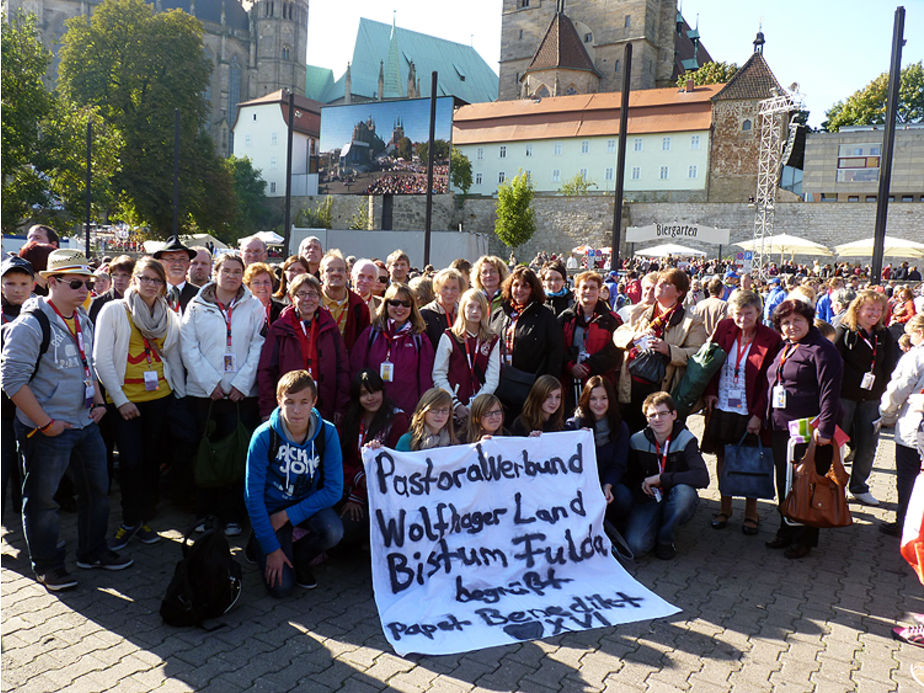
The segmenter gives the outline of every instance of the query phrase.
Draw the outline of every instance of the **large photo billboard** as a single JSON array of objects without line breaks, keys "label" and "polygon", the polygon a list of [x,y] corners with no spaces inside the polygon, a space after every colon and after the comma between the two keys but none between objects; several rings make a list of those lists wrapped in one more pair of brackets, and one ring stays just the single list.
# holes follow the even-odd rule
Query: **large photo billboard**
[{"label": "large photo billboard", "polygon": [[[322,107],[320,145],[319,194],[424,194],[427,190],[427,147],[429,135],[430,99],[423,98]],[[446,193],[449,185],[449,159],[454,98],[450,97],[437,97],[435,125],[434,193]]]}]

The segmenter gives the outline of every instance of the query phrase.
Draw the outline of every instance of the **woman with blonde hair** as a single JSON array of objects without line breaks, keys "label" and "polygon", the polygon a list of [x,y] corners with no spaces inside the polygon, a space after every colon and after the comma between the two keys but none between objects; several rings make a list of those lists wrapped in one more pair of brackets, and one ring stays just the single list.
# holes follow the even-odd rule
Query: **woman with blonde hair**
[{"label": "woman with blonde hair", "polygon": [[286,304],[273,298],[273,284],[274,276],[272,268],[268,264],[261,262],[253,262],[246,267],[243,278],[243,283],[260,302],[264,307],[266,315],[264,326],[261,334],[265,337],[270,325],[279,317]]},{"label": "woman with blonde hair", "polygon": [[436,273],[432,281],[433,289],[435,298],[422,306],[421,313],[427,325],[426,332],[434,348],[436,348],[444,331],[452,326],[456,319],[460,295],[465,289],[465,279],[459,271],[453,268],[445,268]]},{"label": "woman with blonde hair", "polygon": [[870,492],[867,482],[871,472],[879,437],[878,427],[873,423],[880,417],[879,404],[898,359],[897,346],[892,334],[885,326],[887,300],[884,294],[871,290],[863,290],[850,304],[836,331],[834,342],[843,361],[843,374],[839,396],[841,413],[839,425],[850,436],[854,449],[854,453],[848,489],[853,499],[865,505],[876,506],[880,503]]},{"label": "woman with blonde hair", "polygon": [[426,391],[420,398],[411,420],[410,429],[398,440],[395,449],[399,451],[416,451],[449,446],[457,443],[451,414],[452,410],[452,398],[445,390],[433,387]]},{"label": "woman with blonde hair", "polygon": [[511,434],[518,436],[536,436],[541,433],[556,432],[564,430],[564,411],[562,385],[558,378],[550,375],[544,375],[537,378],[530,391],[523,406],[522,412],[513,423],[511,429]]},{"label": "woman with blonde hair", "polygon": [[432,345],[425,335],[425,323],[420,314],[414,294],[406,284],[394,283],[387,288],[379,311],[368,328],[360,334],[350,353],[351,369],[353,376],[363,369],[368,368],[375,370],[386,384],[385,392],[396,405],[405,411],[413,411],[421,395],[433,386],[432,376],[434,353]]},{"label": "woman with blonde hair", "polygon": [[454,415],[462,422],[468,415],[470,402],[481,393],[493,393],[499,380],[501,361],[499,337],[490,329],[487,300],[482,292],[476,289],[469,289],[462,296],[454,324],[444,331],[438,343],[434,359],[433,376],[434,384],[452,394],[454,403]]},{"label": "woman with blonde hair", "polygon": [[503,302],[501,287],[509,272],[506,264],[500,257],[484,255],[478,258],[472,267],[470,273],[471,286],[483,292],[491,308],[491,313],[501,306]]},{"label": "woman with blonde hair", "polygon": [[508,435],[503,427],[504,421],[503,405],[495,395],[483,392],[471,400],[470,412],[465,437],[465,442],[474,443],[490,438],[496,435]]}]

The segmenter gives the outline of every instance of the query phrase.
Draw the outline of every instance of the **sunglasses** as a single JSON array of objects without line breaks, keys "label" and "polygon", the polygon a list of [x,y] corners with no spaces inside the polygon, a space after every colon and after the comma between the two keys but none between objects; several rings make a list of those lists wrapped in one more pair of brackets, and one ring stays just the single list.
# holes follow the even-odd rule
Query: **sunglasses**
[{"label": "sunglasses", "polygon": [[398,307],[411,308],[411,302],[409,301],[394,299],[390,299],[385,302],[392,307]]},{"label": "sunglasses", "polygon": [[94,286],[94,280],[90,279],[86,280],[74,279],[68,281],[60,277],[55,277],[58,282],[67,285],[73,290],[77,290],[85,286],[88,290],[92,290]]}]

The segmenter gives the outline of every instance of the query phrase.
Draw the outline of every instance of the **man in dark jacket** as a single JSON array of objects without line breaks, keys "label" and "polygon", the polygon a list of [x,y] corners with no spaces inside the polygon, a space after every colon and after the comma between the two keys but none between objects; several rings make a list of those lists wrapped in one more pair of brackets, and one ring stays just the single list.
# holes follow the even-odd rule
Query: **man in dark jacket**
[{"label": "man in dark jacket", "polygon": [[675,403],[667,392],[657,392],[646,397],[641,408],[649,424],[630,439],[626,478],[626,484],[636,497],[630,512],[626,530],[626,540],[635,555],[640,556],[654,549],[657,557],[666,561],[676,556],[674,542],[676,526],[687,522],[693,517],[698,501],[696,489],[708,487],[709,476],[695,437],[677,418]]}]

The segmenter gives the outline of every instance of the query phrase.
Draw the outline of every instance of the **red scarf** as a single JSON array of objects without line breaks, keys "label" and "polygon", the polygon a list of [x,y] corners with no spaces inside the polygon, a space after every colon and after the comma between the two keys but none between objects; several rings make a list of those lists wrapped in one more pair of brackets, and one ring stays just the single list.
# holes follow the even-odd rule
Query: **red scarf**
[{"label": "red scarf", "polygon": [[504,344],[507,354],[512,355],[514,345],[515,333],[517,322],[521,314],[530,304],[520,304],[511,299],[510,305],[511,307],[511,312],[509,316],[509,322],[505,332],[505,342]]},{"label": "red scarf", "polygon": [[294,311],[292,316],[296,324],[296,334],[299,340],[303,357],[305,361],[306,369],[316,382],[318,378],[318,350],[317,346],[319,327],[319,317],[317,311],[309,324],[307,325],[299,319],[297,311]]}]

